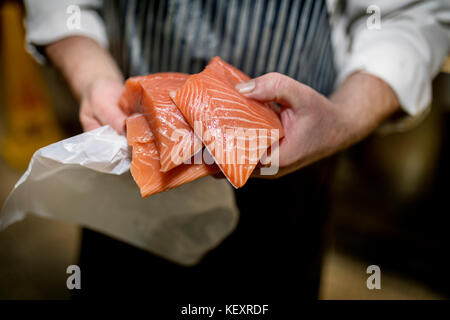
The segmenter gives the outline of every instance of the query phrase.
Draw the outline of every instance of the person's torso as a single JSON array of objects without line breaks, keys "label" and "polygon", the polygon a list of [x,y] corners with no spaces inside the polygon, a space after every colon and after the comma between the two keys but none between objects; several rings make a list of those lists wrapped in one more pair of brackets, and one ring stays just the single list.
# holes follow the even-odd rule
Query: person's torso
[{"label": "person's torso", "polygon": [[170,71],[193,73],[200,72],[213,56],[219,56],[254,78],[268,72],[280,72],[312,87],[325,95],[329,94],[333,88],[335,77],[335,71],[329,24],[325,1],[302,0],[145,0],[113,0],[104,2],[103,14],[107,29],[111,52],[119,64],[126,77],[143,74]]}]

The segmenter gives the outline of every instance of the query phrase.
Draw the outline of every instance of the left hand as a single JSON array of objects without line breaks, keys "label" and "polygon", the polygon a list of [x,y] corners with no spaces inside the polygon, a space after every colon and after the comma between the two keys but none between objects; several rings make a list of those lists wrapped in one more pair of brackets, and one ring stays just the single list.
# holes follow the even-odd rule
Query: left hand
[{"label": "left hand", "polygon": [[[376,91],[375,83],[364,83],[364,81],[381,81],[390,91],[396,99],[391,89],[381,79],[365,74],[361,74],[349,84],[344,84],[343,88],[328,99],[308,86],[279,73],[269,73],[245,83],[239,84],[236,88],[246,96],[264,102],[274,101],[282,105],[281,114],[281,120],[285,135],[281,140],[279,146],[279,163],[280,169],[275,176],[259,176],[266,178],[275,178],[285,175],[311,163],[345,148],[363,138],[375,128],[390,112],[377,112],[377,101],[373,101],[373,107],[370,102],[358,104],[360,97],[356,94],[352,94],[362,80],[363,87],[358,89],[372,89]],[[366,104],[372,108],[371,112],[354,111],[355,108],[365,108]]]}]

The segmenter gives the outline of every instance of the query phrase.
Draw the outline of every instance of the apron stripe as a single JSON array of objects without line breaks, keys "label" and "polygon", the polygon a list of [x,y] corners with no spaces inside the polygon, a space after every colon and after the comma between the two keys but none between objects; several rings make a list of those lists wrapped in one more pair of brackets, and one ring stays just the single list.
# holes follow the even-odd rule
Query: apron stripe
[{"label": "apron stripe", "polygon": [[276,26],[272,34],[272,38],[270,42],[270,50],[268,59],[267,64],[267,72],[276,71],[277,61],[283,38],[285,27],[287,23],[288,7],[288,0],[282,0],[280,7],[277,11],[280,15],[276,20]]},{"label": "apron stripe", "polygon": [[313,7],[313,0],[306,0],[301,14],[299,20],[299,29],[297,30],[297,34],[295,44],[294,43],[291,59],[289,59],[289,68],[286,73],[291,77],[295,78],[296,70],[298,70],[298,62],[300,58],[304,45],[306,30]]},{"label": "apron stripe", "polygon": [[283,73],[285,73],[288,66],[288,56],[290,51],[289,48],[292,47],[295,39],[295,34],[296,26],[298,26],[298,16],[300,12],[300,7],[301,1],[297,1],[293,0],[295,1],[291,1],[288,11],[289,11],[289,15],[287,19],[288,23],[286,23],[286,27],[283,33],[285,35],[282,42],[283,45],[280,47],[280,51],[278,57],[278,62],[275,70],[282,70]]}]

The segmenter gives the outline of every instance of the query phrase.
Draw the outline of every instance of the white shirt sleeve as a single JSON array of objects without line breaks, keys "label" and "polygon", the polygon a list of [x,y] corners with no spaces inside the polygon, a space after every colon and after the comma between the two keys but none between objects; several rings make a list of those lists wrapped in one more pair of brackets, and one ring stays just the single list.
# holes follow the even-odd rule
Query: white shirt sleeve
[{"label": "white shirt sleeve", "polygon": [[[337,85],[341,82],[350,74],[356,71],[363,71],[374,75],[386,81],[395,92],[404,111],[411,116],[419,117],[425,113],[431,102],[431,86],[432,80],[438,72],[450,48],[450,2],[446,0],[424,1],[398,1],[384,0],[380,1],[371,0],[367,1],[349,1],[338,3],[329,0],[328,5],[332,12],[332,17],[331,21],[333,30],[332,36],[335,49],[335,59],[338,71]],[[373,15],[373,5],[379,9],[381,14],[379,28],[375,27],[376,20]],[[345,7],[339,13],[339,7],[342,3]]]},{"label": "white shirt sleeve", "polygon": [[102,0],[24,0],[26,12],[25,25],[27,31],[26,38],[26,46],[28,51],[41,63],[45,62],[45,57],[39,49],[41,47],[66,37],[77,35],[81,35],[89,37],[95,40],[105,48],[108,44],[104,24],[98,12],[102,5]]}]

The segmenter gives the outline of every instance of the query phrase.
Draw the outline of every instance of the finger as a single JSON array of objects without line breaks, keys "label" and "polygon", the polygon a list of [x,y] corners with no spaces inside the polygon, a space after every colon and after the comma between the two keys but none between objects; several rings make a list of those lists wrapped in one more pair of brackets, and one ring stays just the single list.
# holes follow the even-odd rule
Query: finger
[{"label": "finger", "polygon": [[79,115],[79,119],[83,129],[84,132],[88,131],[93,130],[101,126],[99,122],[95,117],[93,113],[89,103],[85,100],[83,100],[81,104],[80,112]]},{"label": "finger", "polygon": [[118,105],[112,105],[114,106],[108,105],[110,106],[104,106],[100,108],[96,109],[96,117],[102,125],[108,124],[115,130],[120,134],[125,134],[125,122],[127,115],[122,111]]},{"label": "finger", "polygon": [[101,125],[95,118],[91,117],[88,116],[84,114],[80,114],[80,122],[82,126],[83,130],[85,132],[93,130],[100,127]]},{"label": "finger", "polygon": [[264,102],[277,102],[285,106],[295,108],[300,106],[300,98],[306,86],[287,76],[277,73],[269,73],[251,80],[247,82],[241,83],[236,86],[236,89],[247,97],[255,99]]}]

